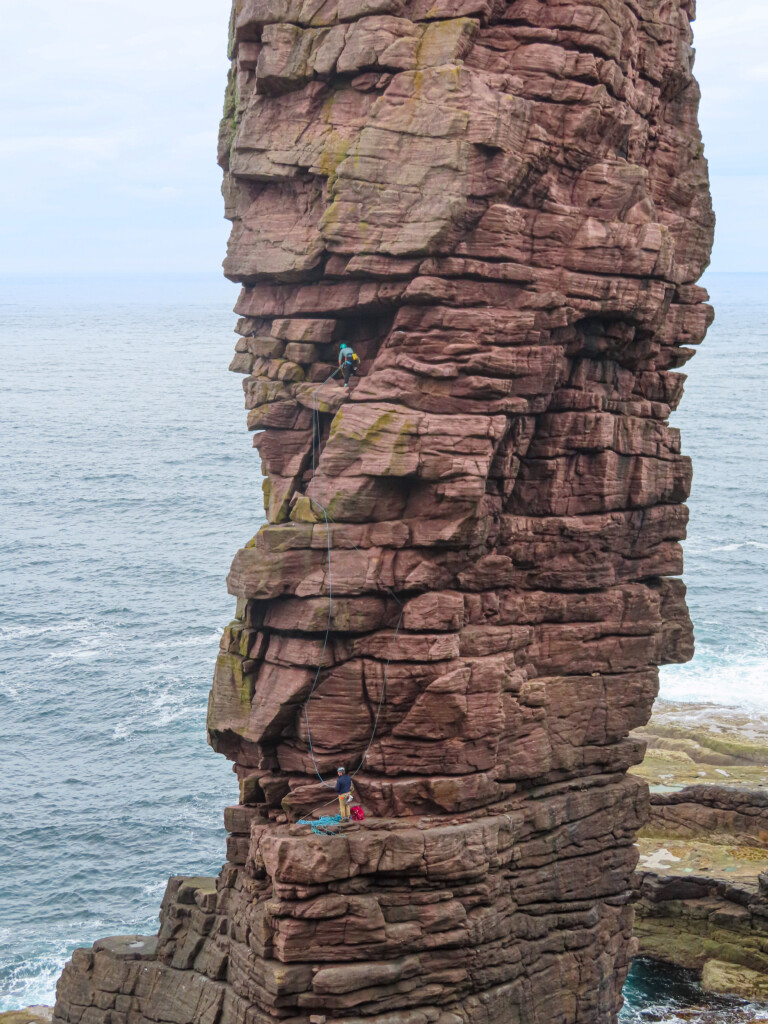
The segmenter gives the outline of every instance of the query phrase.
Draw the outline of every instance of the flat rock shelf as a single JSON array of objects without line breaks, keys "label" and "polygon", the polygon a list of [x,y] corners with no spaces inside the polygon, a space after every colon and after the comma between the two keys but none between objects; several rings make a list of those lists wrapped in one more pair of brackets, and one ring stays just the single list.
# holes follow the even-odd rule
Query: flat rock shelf
[{"label": "flat rock shelf", "polygon": [[[611,1024],[632,955],[634,841],[650,810],[647,785],[626,771],[641,760],[645,743],[629,734],[648,722],[662,664],[690,659],[693,636],[680,574],[691,468],[667,419],[683,397],[683,367],[713,319],[706,292],[696,284],[709,259],[714,222],[697,116],[699,92],[692,74],[692,0],[511,0],[236,0],[229,30],[232,63],[218,148],[232,233],[224,272],[242,285],[233,370],[243,374],[248,419],[262,462],[267,522],[235,557],[228,580],[237,615],[224,632],[209,705],[208,733],[211,745],[235,763],[241,803],[226,810],[227,862],[217,879],[170,879],[156,939],[120,936],[75,953],[59,984],[54,1024],[358,1024]],[[366,819],[319,837],[297,821],[333,809],[332,781],[340,763],[351,773]],[[333,374],[342,341],[356,350],[361,370],[346,389]],[[233,500],[249,501],[249,481],[233,481]]]},{"label": "flat rock shelf", "polygon": [[636,878],[636,934],[643,954],[675,965],[700,970],[705,989],[768,1003],[768,875],[764,871],[768,854],[768,719],[764,713],[700,704],[658,703],[649,725],[637,731],[649,745],[645,760],[632,771],[648,780],[651,790],[651,813],[639,836],[640,857]]}]

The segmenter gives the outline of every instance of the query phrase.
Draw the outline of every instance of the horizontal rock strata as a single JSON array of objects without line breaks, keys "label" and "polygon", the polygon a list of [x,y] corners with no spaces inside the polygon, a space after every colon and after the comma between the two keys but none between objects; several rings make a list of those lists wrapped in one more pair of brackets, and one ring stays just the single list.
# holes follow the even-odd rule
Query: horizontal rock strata
[{"label": "horizontal rock strata", "polygon": [[762,999],[768,994],[768,875],[762,873],[768,848],[768,793],[724,786],[698,784],[672,793],[651,794],[651,814],[640,835],[641,860],[636,879],[637,904],[636,932],[642,953],[683,967],[702,969],[706,989]]},{"label": "horizontal rock strata", "polygon": [[642,833],[647,836],[678,837],[682,839],[695,839],[706,836],[713,842],[723,842],[761,849],[768,848],[768,793],[710,785],[690,786],[673,793],[654,793],[651,797],[651,815]]},{"label": "horizontal rock strata", "polygon": [[[223,635],[207,719],[211,744],[235,763],[241,802],[227,811],[228,862],[216,884],[171,881],[155,952],[121,943],[75,956],[62,982],[56,1020],[76,1024],[253,1024],[372,1020],[382,1024],[605,1024],[615,1019],[632,946],[631,877],[637,855],[632,840],[646,810],[646,787],[624,774],[644,750],[628,733],[649,720],[660,664],[690,658],[693,638],[679,575],[691,468],[667,419],[682,397],[682,367],[705,334],[712,315],[697,281],[709,258],[713,225],[692,71],[691,0],[560,0],[235,0],[231,26],[232,67],[220,140],[227,214],[233,223],[225,273],[242,284],[233,370],[243,373],[248,422],[261,457],[267,522],[235,558],[228,581],[238,613]],[[332,808],[336,797],[323,783],[342,762],[352,773],[367,820],[340,835],[314,835],[297,820]],[[333,375],[341,341],[356,349],[361,373],[344,389]],[[238,500],[253,501],[251,482],[238,481]]]}]

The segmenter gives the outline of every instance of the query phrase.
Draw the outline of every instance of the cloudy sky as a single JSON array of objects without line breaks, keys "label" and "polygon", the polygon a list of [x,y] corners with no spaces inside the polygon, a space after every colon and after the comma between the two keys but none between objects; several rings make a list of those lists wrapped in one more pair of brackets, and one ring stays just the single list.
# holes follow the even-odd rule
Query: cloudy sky
[{"label": "cloudy sky", "polygon": [[[226,73],[226,42],[229,0],[0,0],[0,220],[0,272],[218,270],[228,230],[223,218],[214,144]],[[768,0],[698,0],[697,72],[704,94],[701,117],[718,216],[718,235],[712,270],[768,272]]]}]

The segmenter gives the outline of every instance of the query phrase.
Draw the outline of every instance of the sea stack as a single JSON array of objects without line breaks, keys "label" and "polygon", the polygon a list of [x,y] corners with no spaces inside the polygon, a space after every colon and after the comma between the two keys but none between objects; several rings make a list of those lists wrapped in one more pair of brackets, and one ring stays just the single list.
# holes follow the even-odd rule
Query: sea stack
[{"label": "sea stack", "polygon": [[[234,370],[245,374],[246,407],[263,467],[266,523],[235,557],[229,578],[237,616],[224,631],[207,718],[210,743],[235,763],[241,803],[226,810],[227,861],[218,879],[175,878],[168,884],[158,938],[120,937],[76,952],[59,985],[55,1024],[611,1024],[634,948],[631,878],[637,861],[635,835],[648,813],[647,784],[625,773],[643,757],[644,744],[628,734],[649,719],[661,664],[690,659],[693,635],[680,576],[691,466],[668,419],[683,396],[683,367],[712,320],[706,292],[695,284],[709,261],[714,222],[697,113],[689,0],[235,0],[230,30],[232,64],[220,141],[227,215],[234,223],[224,272],[241,286]],[[351,775],[366,820],[317,832],[302,822],[338,809],[333,783],[339,764]],[[263,520],[253,479],[232,480],[232,500],[252,505],[255,530]],[[361,360],[348,388],[335,372],[342,341]]]}]

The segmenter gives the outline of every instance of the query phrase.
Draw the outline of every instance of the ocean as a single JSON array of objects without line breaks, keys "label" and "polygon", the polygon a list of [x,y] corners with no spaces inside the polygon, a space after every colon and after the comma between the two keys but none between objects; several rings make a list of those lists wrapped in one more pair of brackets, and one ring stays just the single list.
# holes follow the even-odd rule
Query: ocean
[{"label": "ocean", "polygon": [[[216,874],[224,858],[223,806],[237,800],[237,785],[228,763],[205,745],[205,708],[220,632],[235,609],[224,582],[232,555],[263,522],[259,460],[246,430],[240,379],[226,371],[234,346],[232,307],[238,290],[215,275],[97,276],[0,279],[0,866],[0,1011],[53,1001],[55,982],[72,949],[106,935],[156,931],[158,906],[169,874]],[[685,571],[698,645],[694,662],[662,670],[662,697],[768,710],[768,463],[765,424],[768,371],[768,275],[710,275],[706,278],[719,318],[692,364],[683,405],[673,419],[696,466]],[[698,999],[694,982],[639,963],[627,987],[626,1022],[664,1018],[664,1010]]]}]

